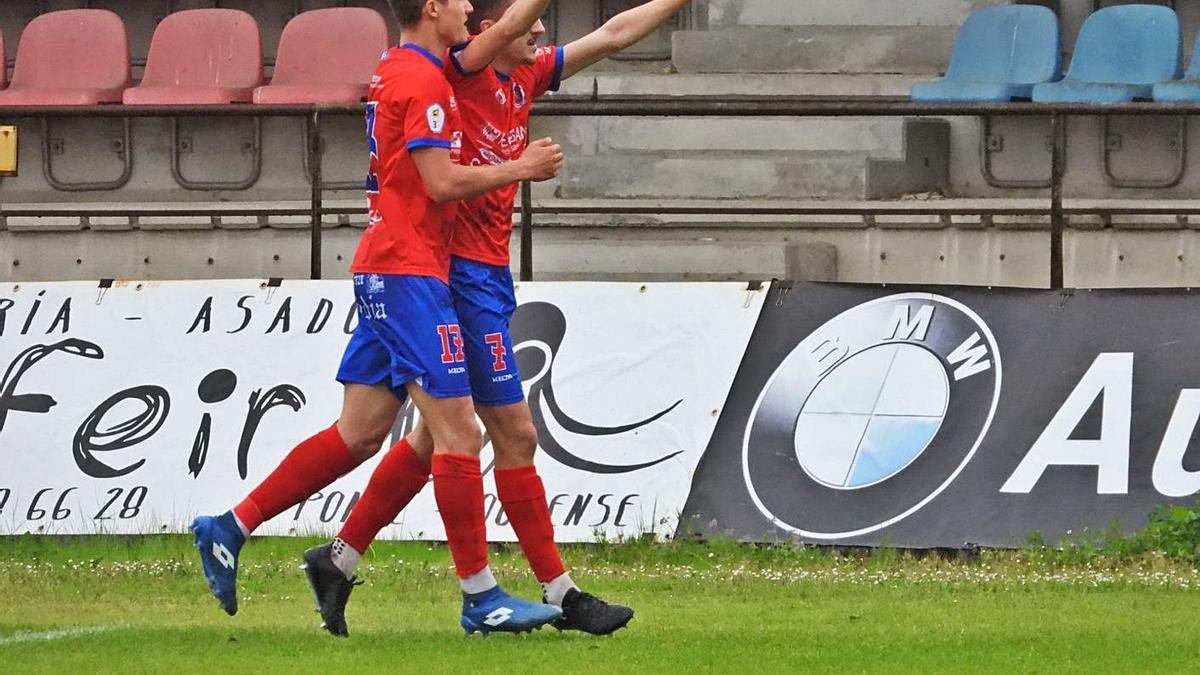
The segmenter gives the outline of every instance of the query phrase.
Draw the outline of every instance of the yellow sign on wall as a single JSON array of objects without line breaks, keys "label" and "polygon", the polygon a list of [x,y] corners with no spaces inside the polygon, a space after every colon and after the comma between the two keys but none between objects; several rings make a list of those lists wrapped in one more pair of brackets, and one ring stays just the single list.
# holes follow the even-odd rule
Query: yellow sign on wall
[{"label": "yellow sign on wall", "polygon": [[16,177],[18,170],[18,131],[16,126],[0,126],[0,177]]}]

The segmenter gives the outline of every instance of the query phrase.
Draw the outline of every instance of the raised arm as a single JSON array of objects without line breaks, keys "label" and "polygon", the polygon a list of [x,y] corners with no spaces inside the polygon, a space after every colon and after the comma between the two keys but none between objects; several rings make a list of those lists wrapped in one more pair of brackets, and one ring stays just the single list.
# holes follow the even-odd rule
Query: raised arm
[{"label": "raised arm", "polygon": [[688,4],[692,0],[651,0],[646,3],[616,15],[597,30],[576,41],[567,44],[564,49],[564,64],[562,79],[568,78],[595,63],[635,44],[656,30]]},{"label": "raised arm", "polygon": [[475,167],[463,166],[451,160],[450,150],[436,147],[421,148],[413,151],[412,156],[430,197],[440,203],[470,199],[493,191],[513,183],[526,180],[540,181],[549,180],[557,175],[563,161],[562,148],[547,138],[532,142],[519,159],[504,164]]},{"label": "raised arm", "polygon": [[527,34],[545,13],[550,0],[517,0],[502,16],[495,24],[473,39],[465,49],[454,53],[453,57],[460,69],[466,73],[473,73],[485,69],[509,43]]}]

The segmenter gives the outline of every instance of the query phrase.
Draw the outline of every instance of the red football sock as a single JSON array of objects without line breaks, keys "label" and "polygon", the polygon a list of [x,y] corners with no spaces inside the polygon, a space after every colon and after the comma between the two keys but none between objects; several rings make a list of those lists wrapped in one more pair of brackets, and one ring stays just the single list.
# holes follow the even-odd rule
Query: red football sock
[{"label": "red football sock", "polygon": [[233,509],[235,517],[251,532],[264,522],[297,505],[359,465],[361,461],[353,457],[335,425],[304,441],[294,448],[273,472],[242,502]]},{"label": "red football sock", "polygon": [[446,531],[448,542],[456,567],[457,575],[465,579],[483,570],[488,564],[488,560],[481,465],[478,457],[440,454],[433,457],[432,463],[435,497]]},{"label": "red football sock", "polygon": [[372,474],[366,489],[352,511],[338,536],[361,554],[365,552],[380,531],[391,523],[396,517],[424,487],[430,476],[430,465],[417,455],[407,439],[403,439],[393,446]]},{"label": "red football sock", "polygon": [[517,536],[523,551],[539,582],[546,583],[564,574],[565,570],[554,539],[554,530],[543,484],[534,466],[512,469],[497,469],[495,475],[498,497]]}]

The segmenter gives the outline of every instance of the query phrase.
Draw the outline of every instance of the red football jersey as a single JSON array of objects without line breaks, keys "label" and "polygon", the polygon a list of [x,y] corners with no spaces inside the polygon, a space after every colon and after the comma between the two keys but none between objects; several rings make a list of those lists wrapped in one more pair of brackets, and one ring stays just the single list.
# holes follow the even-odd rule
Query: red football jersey
[{"label": "red football jersey", "polygon": [[368,102],[366,124],[371,158],[366,190],[369,200],[369,222],[360,242],[351,271],[355,273],[391,274],[436,277],[448,283],[451,232],[459,202],[439,204],[430,198],[411,154],[413,150],[432,147],[450,149],[455,162],[460,161],[462,136],[460,115],[454,94],[443,73],[445,67],[442,60],[415,45],[405,45],[386,52],[372,79]]},{"label": "red football jersey", "polygon": [[[462,163],[473,166],[504,163],[519,158],[529,142],[529,117],[533,101],[548,91],[556,91],[559,87],[564,61],[562,48],[552,47],[539,48],[535,64],[519,66],[508,76],[491,67],[474,74],[464,72],[454,56],[464,45],[451,50],[449,65],[445,71],[460,105],[464,130]],[[492,265],[508,266],[514,200],[520,185],[514,184],[480,197],[461,202],[452,236],[452,255]]]}]

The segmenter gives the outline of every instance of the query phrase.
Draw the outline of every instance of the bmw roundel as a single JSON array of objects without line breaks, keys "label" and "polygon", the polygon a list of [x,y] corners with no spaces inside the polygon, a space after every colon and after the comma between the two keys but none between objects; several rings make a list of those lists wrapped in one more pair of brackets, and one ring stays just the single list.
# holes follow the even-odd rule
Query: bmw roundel
[{"label": "bmw roundel", "polygon": [[989,429],[999,398],[1002,372],[999,351],[990,329],[970,308],[948,298],[922,292],[881,298],[850,309],[814,331],[787,356],[767,382],[751,412],[743,443],[743,471],[748,491],[758,510],[778,527],[794,534],[820,540],[836,540],[869,534],[896,523],[919,510],[949,486],[970,461]]}]

